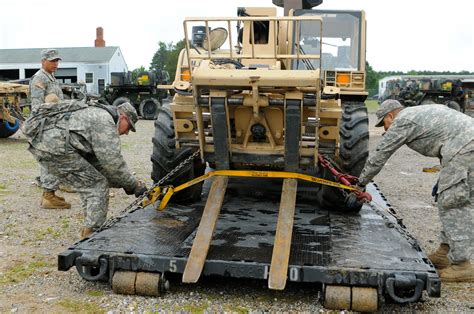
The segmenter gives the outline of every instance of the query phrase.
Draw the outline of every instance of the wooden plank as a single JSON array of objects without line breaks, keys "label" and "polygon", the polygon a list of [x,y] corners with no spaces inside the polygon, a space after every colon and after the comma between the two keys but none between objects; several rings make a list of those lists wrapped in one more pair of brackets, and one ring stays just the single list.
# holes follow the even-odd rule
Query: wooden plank
[{"label": "wooden plank", "polygon": [[197,282],[203,269],[212,238],[223,201],[228,181],[228,177],[224,176],[215,177],[215,179],[210,190],[206,204],[191,250],[183,275],[182,282],[187,283],[193,283]]},{"label": "wooden plank", "polygon": [[296,201],[297,183],[297,179],[284,179],[279,212],[276,233],[271,262],[268,285],[270,289],[283,290],[286,284],[289,260],[294,219],[295,205]]}]

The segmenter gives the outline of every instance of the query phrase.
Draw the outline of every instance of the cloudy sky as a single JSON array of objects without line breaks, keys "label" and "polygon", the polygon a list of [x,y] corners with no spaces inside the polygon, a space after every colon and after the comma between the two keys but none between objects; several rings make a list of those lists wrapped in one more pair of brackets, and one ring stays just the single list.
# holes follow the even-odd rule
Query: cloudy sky
[{"label": "cloudy sky", "polygon": [[[104,28],[104,37],[108,46],[120,46],[130,70],[142,66],[148,67],[160,41],[167,42],[176,42],[183,38],[182,21],[184,17],[221,16],[235,16],[237,6],[272,6],[271,0],[152,0],[129,1],[119,0],[111,1],[89,0],[74,1],[66,0],[0,0],[0,49],[58,47],[81,47],[94,45],[96,27],[100,26]],[[365,10],[368,23],[367,46],[367,59],[375,70],[424,70],[455,71],[467,70],[474,72],[474,2],[466,0],[324,0],[321,9],[340,9]]]}]

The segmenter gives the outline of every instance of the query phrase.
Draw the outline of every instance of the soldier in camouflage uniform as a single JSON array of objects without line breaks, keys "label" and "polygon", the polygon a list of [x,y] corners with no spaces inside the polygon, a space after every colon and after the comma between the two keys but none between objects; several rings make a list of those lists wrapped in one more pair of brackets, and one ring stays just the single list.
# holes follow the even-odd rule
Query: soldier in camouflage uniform
[{"label": "soldier in camouflage uniform", "polygon": [[376,127],[384,126],[386,131],[374,154],[370,156],[359,178],[359,185],[362,189],[374,176],[378,174],[391,155],[399,148],[405,144],[412,149],[425,156],[438,157],[441,163],[437,193],[438,199],[437,203],[442,224],[441,245],[435,252],[429,255],[430,259],[439,270],[440,278],[445,281],[474,281],[474,268],[470,261],[472,253],[474,234],[472,226],[474,219],[474,119],[464,114],[442,105],[427,105],[405,108],[396,100],[385,100],[376,113],[378,119]]},{"label": "soldier in camouflage uniform", "polygon": [[[63,94],[61,88],[56,80],[53,73],[57,70],[58,64],[61,59],[57,50],[55,49],[44,49],[42,52],[42,68],[36,72],[30,81],[30,94],[32,113],[37,112],[39,107],[45,102],[45,96],[49,94],[55,94],[59,99],[63,100]],[[40,184],[43,189],[41,205],[44,208],[66,209],[71,207],[70,203],[66,202],[62,197],[56,195],[55,193],[58,189],[58,181],[56,177],[49,173],[48,173],[46,168],[40,165]]]},{"label": "soldier in camouflage uniform", "polygon": [[108,207],[109,187],[122,188],[129,194],[142,195],[146,190],[146,186],[135,178],[130,172],[122,156],[119,135],[128,134],[129,130],[135,131],[135,123],[139,118],[131,103],[125,103],[115,108],[92,103],[88,104],[81,101],[71,100],[65,100],[55,104],[47,95],[48,102],[40,106],[39,110],[26,121],[23,127],[23,131],[30,144],[30,151],[41,165],[58,178],[60,183],[79,194],[85,217],[84,226],[81,231],[81,237],[85,238],[102,225],[106,219]]}]

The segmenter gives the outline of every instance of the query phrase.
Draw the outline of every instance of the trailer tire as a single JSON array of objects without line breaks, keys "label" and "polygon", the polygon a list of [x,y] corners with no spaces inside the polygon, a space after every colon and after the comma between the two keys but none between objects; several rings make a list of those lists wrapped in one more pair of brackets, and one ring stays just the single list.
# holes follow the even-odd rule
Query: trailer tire
[{"label": "trailer tire", "polygon": [[116,107],[117,107],[122,104],[126,102],[130,103],[130,99],[127,97],[119,97],[114,100],[112,105]]},{"label": "trailer tire", "polygon": [[149,99],[145,99],[140,103],[139,108],[139,113],[141,117],[147,120],[152,120],[157,118],[158,113],[158,109],[160,105],[160,103],[157,99],[153,98],[147,98]]},{"label": "trailer tire", "polygon": [[[155,133],[152,140],[153,144],[153,152],[151,156],[152,166],[151,178],[156,183],[188,157],[195,152],[194,148],[187,147],[181,148],[176,148],[174,127],[171,113],[168,104],[158,108],[158,117],[155,123]],[[205,165],[199,158],[195,158],[193,163],[187,165],[183,168],[174,176],[162,184],[169,185],[177,186],[199,176],[203,175],[205,170]],[[173,195],[170,202],[189,202],[200,199],[203,184],[202,182],[191,186],[184,190]]]},{"label": "trailer tire", "polygon": [[[336,166],[342,172],[355,176],[359,176],[364,166],[369,154],[369,148],[368,113],[366,108],[364,102],[346,102],[342,104],[342,116],[340,130],[340,145],[339,158],[335,159]],[[357,212],[361,209],[362,203],[350,201],[353,198],[347,198],[340,189],[328,186],[323,186],[320,190],[318,199],[322,208],[333,208],[346,211]],[[334,177],[330,171],[324,169],[323,176],[325,179],[334,181]]]},{"label": "trailer tire", "polygon": [[11,136],[17,132],[20,126],[20,122],[19,119],[15,119],[15,124],[11,124],[7,121],[0,119],[0,138],[7,138]]},{"label": "trailer tire", "polygon": [[446,106],[457,111],[461,112],[462,110],[461,106],[458,102],[451,100],[445,103]]}]

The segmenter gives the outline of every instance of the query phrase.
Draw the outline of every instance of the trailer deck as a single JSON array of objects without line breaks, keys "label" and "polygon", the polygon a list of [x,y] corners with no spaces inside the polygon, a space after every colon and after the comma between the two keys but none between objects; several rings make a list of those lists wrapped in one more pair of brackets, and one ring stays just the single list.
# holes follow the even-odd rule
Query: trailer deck
[{"label": "trailer deck", "polygon": [[[368,287],[376,289],[379,302],[386,296],[399,303],[416,302],[424,289],[430,297],[440,297],[440,281],[435,269],[416,241],[407,231],[375,184],[371,184],[366,188],[373,198],[371,205],[367,204],[357,213],[343,213],[315,207],[314,185],[302,184],[298,187],[287,280],[295,282],[307,282],[322,283],[324,287]],[[89,238],[76,243],[58,256],[58,269],[66,271],[75,265],[82,277],[88,280],[112,280],[115,272],[124,271],[158,273],[162,275],[184,272],[202,214],[206,196],[201,201],[187,205],[169,204],[164,211],[155,211],[156,204],[134,210],[110,227],[94,234]],[[227,277],[268,279],[269,274],[281,192],[281,180],[241,179],[230,179],[204,267],[201,275],[218,275]],[[209,185],[206,181],[204,192],[209,191]]]}]

